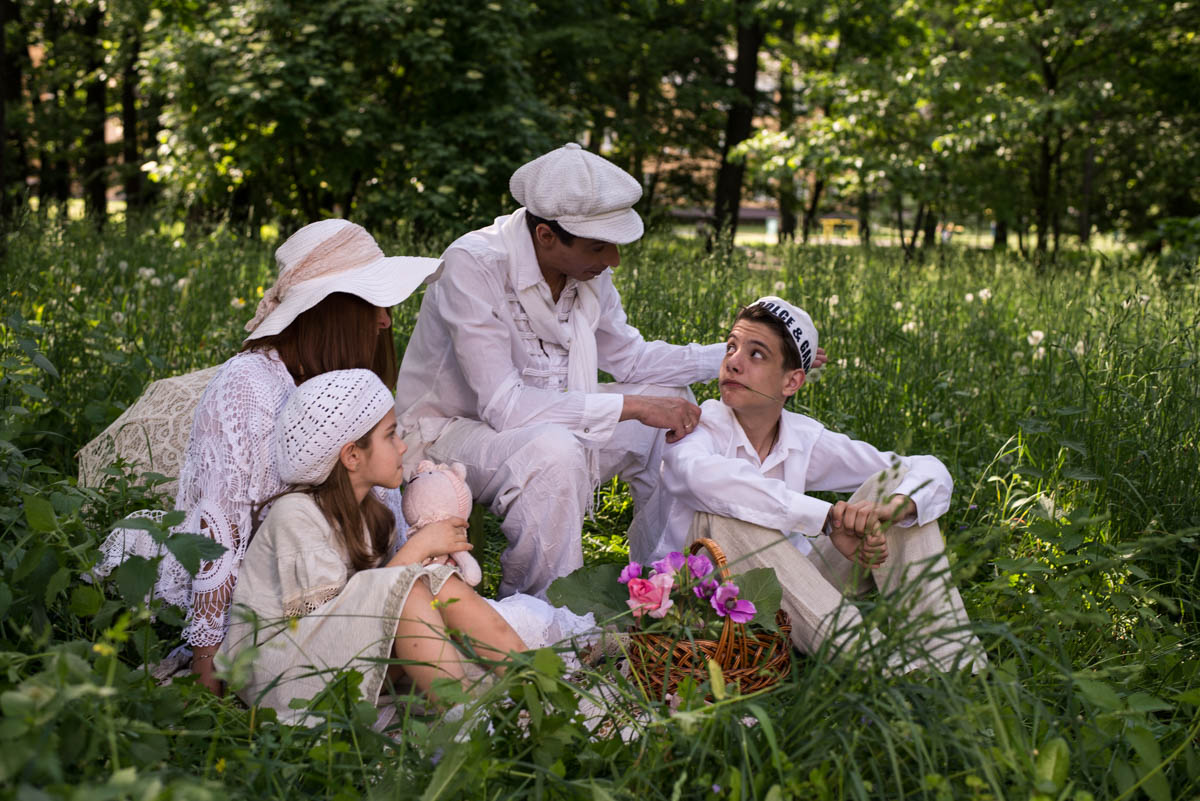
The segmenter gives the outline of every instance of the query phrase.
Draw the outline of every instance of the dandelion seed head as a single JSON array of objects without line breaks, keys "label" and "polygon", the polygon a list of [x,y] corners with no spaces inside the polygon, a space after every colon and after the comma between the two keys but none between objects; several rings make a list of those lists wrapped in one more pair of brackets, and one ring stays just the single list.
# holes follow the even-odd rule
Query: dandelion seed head
[{"label": "dandelion seed head", "polygon": [[243,309],[246,305],[246,301],[240,297],[236,297],[231,300],[231,306],[236,309]]},{"label": "dandelion seed head", "polygon": [[778,292],[782,292],[786,290],[786,286],[785,282],[781,281],[776,281],[773,286],[774,291]]},{"label": "dandelion seed head", "polygon": [[1027,337],[1027,341],[1030,346],[1037,346],[1041,344],[1045,336],[1044,332],[1040,330],[1032,330]]},{"label": "dandelion seed head", "polygon": [[984,289],[979,290],[978,295],[979,299],[984,302],[988,301],[992,296],[991,290],[987,288],[982,288]]},{"label": "dandelion seed head", "polygon": [[898,311],[902,310],[904,305],[902,301],[895,301],[892,306],[894,310]]},{"label": "dandelion seed head", "polygon": [[964,298],[966,303],[971,303],[974,301],[975,297],[974,293],[968,292]]}]

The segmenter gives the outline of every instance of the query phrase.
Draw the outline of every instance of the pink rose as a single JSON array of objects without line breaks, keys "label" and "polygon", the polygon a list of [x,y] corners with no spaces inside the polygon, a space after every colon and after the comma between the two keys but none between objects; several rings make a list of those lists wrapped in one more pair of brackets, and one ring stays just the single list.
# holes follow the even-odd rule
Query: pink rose
[{"label": "pink rose", "polygon": [[628,583],[630,597],[627,603],[636,618],[640,618],[645,611],[652,617],[661,619],[674,604],[670,597],[670,592],[674,585],[674,576],[668,573],[659,573],[648,579],[633,578]]}]

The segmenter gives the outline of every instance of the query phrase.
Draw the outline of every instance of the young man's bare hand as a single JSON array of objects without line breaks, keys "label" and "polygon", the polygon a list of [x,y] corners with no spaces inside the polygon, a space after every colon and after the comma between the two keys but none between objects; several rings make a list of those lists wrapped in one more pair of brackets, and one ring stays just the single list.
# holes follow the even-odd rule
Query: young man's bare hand
[{"label": "young man's bare hand", "polygon": [[634,419],[650,427],[666,429],[666,442],[675,442],[695,430],[700,418],[700,407],[684,398],[653,396],[632,396],[625,396],[621,420]]}]

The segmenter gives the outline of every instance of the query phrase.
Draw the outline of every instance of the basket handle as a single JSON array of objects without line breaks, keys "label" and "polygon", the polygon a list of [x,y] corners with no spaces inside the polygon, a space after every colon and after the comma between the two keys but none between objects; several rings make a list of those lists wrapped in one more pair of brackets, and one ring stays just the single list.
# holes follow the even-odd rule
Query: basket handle
[{"label": "basket handle", "polygon": [[[743,624],[734,623],[731,617],[725,616],[724,623],[713,658],[721,667],[726,668],[733,664],[736,658],[739,663],[747,658],[746,651],[747,647]],[[689,548],[690,553],[694,555],[703,548],[708,550],[712,557],[722,583],[730,581],[731,577],[724,552],[718,543],[709,538],[701,537],[694,541]]]}]

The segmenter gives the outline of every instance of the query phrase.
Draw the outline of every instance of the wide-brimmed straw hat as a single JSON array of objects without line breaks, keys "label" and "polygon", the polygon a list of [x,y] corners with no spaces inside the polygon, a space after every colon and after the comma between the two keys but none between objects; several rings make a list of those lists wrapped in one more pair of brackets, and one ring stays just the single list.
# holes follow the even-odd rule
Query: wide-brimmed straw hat
[{"label": "wide-brimmed straw hat", "polygon": [[640,183],[627,172],[602,157],[583,149],[576,143],[569,144],[545,154],[517,169],[510,179],[510,190],[515,199],[533,214],[544,219],[558,222],[564,230],[576,236],[618,244],[627,244],[640,238],[644,230],[643,222],[632,206],[641,198],[642,190]]},{"label": "wide-brimmed straw hat", "polygon": [[246,324],[247,342],[280,333],[302,313],[316,305],[331,293],[340,292],[352,294],[378,307],[392,307],[408,297],[422,282],[435,280],[442,261],[434,258],[385,256],[374,239],[363,227],[342,219],[327,219],[306,225],[286,240],[275,252],[280,275],[260,301],[253,319]]}]

